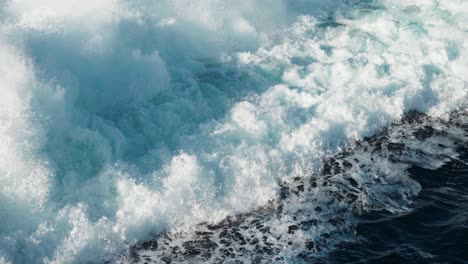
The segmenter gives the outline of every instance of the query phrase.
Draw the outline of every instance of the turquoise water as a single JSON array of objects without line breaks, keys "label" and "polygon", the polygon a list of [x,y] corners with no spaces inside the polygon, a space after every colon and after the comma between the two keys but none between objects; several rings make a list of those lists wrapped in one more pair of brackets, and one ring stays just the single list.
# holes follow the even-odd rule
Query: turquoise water
[{"label": "turquoise water", "polygon": [[[337,153],[357,140],[373,134],[411,110],[417,110],[437,118],[446,118],[448,113],[465,107],[468,83],[468,35],[468,1],[437,1],[326,1],[249,0],[241,2],[225,0],[137,1],[111,0],[98,1],[11,0],[0,2],[0,143],[0,263],[81,263],[116,254],[150,234],[175,229],[187,229],[202,221],[217,222],[230,215],[253,210],[266,204],[278,195],[279,182],[305,176],[321,168],[323,159]],[[395,201],[390,209],[404,212],[406,201]],[[421,187],[415,183],[400,191],[417,194]],[[362,204],[373,210],[373,205],[363,199]]]}]

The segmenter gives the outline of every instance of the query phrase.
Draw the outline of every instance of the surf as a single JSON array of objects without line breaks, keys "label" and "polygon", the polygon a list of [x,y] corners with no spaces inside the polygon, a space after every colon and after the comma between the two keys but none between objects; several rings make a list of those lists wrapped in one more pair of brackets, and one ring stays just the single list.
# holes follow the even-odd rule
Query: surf
[{"label": "surf", "polygon": [[[422,0],[412,4],[401,1],[335,1],[325,4],[315,1],[206,1],[69,1],[5,1],[0,10],[0,80],[3,95],[0,100],[0,138],[3,143],[0,152],[0,261],[7,263],[71,263],[94,262],[117,256],[154,234],[190,229],[204,222],[215,224],[228,218],[264,207],[281,195],[281,182],[292,182],[315,174],[323,168],[324,160],[340,153],[364,138],[374,135],[415,109],[433,118],[448,119],[451,112],[465,109],[468,65],[465,1],[443,3]],[[406,197],[380,203],[378,208],[398,212],[407,210],[407,204],[419,191],[418,184],[403,173],[397,178],[404,182],[396,192]],[[365,174],[354,180],[359,184],[373,180],[374,174]],[[362,202],[362,210],[376,210],[373,204]],[[375,188],[368,191],[385,196],[386,190]],[[334,229],[333,225],[323,224],[319,230]],[[327,200],[318,195],[316,204]],[[345,223],[355,221],[351,214]],[[277,234],[289,232],[278,228]]]}]

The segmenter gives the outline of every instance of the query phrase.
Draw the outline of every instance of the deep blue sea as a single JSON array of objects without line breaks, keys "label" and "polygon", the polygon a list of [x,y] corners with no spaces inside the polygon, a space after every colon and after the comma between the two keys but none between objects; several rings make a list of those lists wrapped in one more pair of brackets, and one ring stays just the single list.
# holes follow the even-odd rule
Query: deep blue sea
[{"label": "deep blue sea", "polygon": [[241,0],[0,0],[0,264],[39,263],[468,263],[468,145],[468,0]]},{"label": "deep blue sea", "polygon": [[448,163],[436,170],[428,170],[415,165],[410,170],[410,175],[422,185],[422,192],[416,197],[411,212],[393,215],[386,214],[368,215],[363,216],[360,223],[356,228],[356,233],[362,240],[357,243],[344,243],[325,258],[321,259],[322,263],[468,263],[468,257],[468,212],[468,165],[468,151],[465,140],[465,146],[460,148],[460,159]]}]

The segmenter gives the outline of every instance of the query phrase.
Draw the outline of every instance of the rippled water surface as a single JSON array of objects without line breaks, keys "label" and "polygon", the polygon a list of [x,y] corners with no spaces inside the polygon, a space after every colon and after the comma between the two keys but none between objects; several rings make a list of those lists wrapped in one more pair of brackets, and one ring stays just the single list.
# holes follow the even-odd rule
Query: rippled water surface
[{"label": "rippled water surface", "polygon": [[437,170],[428,170],[416,166],[410,170],[411,176],[419,181],[423,188],[420,194],[415,200],[414,208],[411,212],[400,215],[380,215],[362,219],[363,223],[358,226],[356,232],[363,241],[359,243],[342,245],[322,261],[326,263],[394,263],[398,262],[407,263],[466,263],[468,259],[467,251],[468,243],[466,239],[468,235],[468,195],[468,169],[467,165],[468,153],[466,147],[459,150],[462,154],[459,161],[450,162]]}]

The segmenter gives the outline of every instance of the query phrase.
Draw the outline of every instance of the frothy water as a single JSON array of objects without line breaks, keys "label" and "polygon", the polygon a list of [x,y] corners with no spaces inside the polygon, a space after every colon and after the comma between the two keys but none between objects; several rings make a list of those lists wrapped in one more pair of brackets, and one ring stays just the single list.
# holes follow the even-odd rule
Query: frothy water
[{"label": "frothy water", "polygon": [[[463,0],[443,1],[326,1],[249,0],[240,2],[227,0],[139,1],[108,0],[102,1],[0,0],[0,87],[0,230],[0,263],[73,263],[94,262],[116,255],[149,235],[175,229],[188,229],[201,222],[217,223],[227,217],[264,207],[281,193],[281,183],[308,176],[323,169],[323,160],[342,151],[364,137],[372,135],[401,118],[407,111],[416,110],[436,118],[447,119],[449,113],[466,107],[468,84],[468,2]],[[378,202],[391,187],[369,188],[376,201],[362,201],[363,210],[404,211],[420,186],[402,172],[398,177],[400,192],[406,199]],[[374,181],[378,174],[368,173],[353,179],[361,184]],[[405,171],[400,165],[387,165],[390,171]],[[314,200],[321,204],[329,198],[318,195]],[[434,159],[431,166],[441,166],[444,162]],[[446,155],[456,157],[455,151],[448,148]],[[327,224],[318,229],[335,228]]]},{"label": "frothy water", "polygon": [[[454,262],[467,257],[462,249],[467,242],[457,237],[463,237],[466,219],[465,201],[466,157],[468,134],[466,112],[452,113],[449,120],[434,119],[417,112],[408,112],[402,121],[393,124],[374,136],[364,138],[340,153],[324,160],[321,172],[282,182],[278,197],[267,205],[247,213],[231,216],[216,224],[201,223],[190,229],[172,230],[162,235],[157,235],[134,246],[120,259],[118,263],[272,263],[341,263],[346,262],[380,263],[394,262],[402,258],[411,263],[442,261]],[[407,226],[394,227],[391,222],[412,214],[419,215],[421,211],[433,209],[439,212],[434,216],[424,216],[407,222]],[[414,202],[421,189],[427,200],[427,192],[432,192],[431,201],[422,205]],[[424,252],[427,247],[421,242],[429,239],[432,243],[443,244],[438,247],[431,246]],[[428,181],[441,191],[427,188]],[[437,208],[437,203],[444,203],[450,207]],[[449,193],[453,200],[447,199],[443,193]],[[373,241],[363,247],[367,240]],[[450,233],[461,232],[458,236]],[[436,178],[429,176],[438,174]],[[368,228],[372,230],[363,233]]]}]

